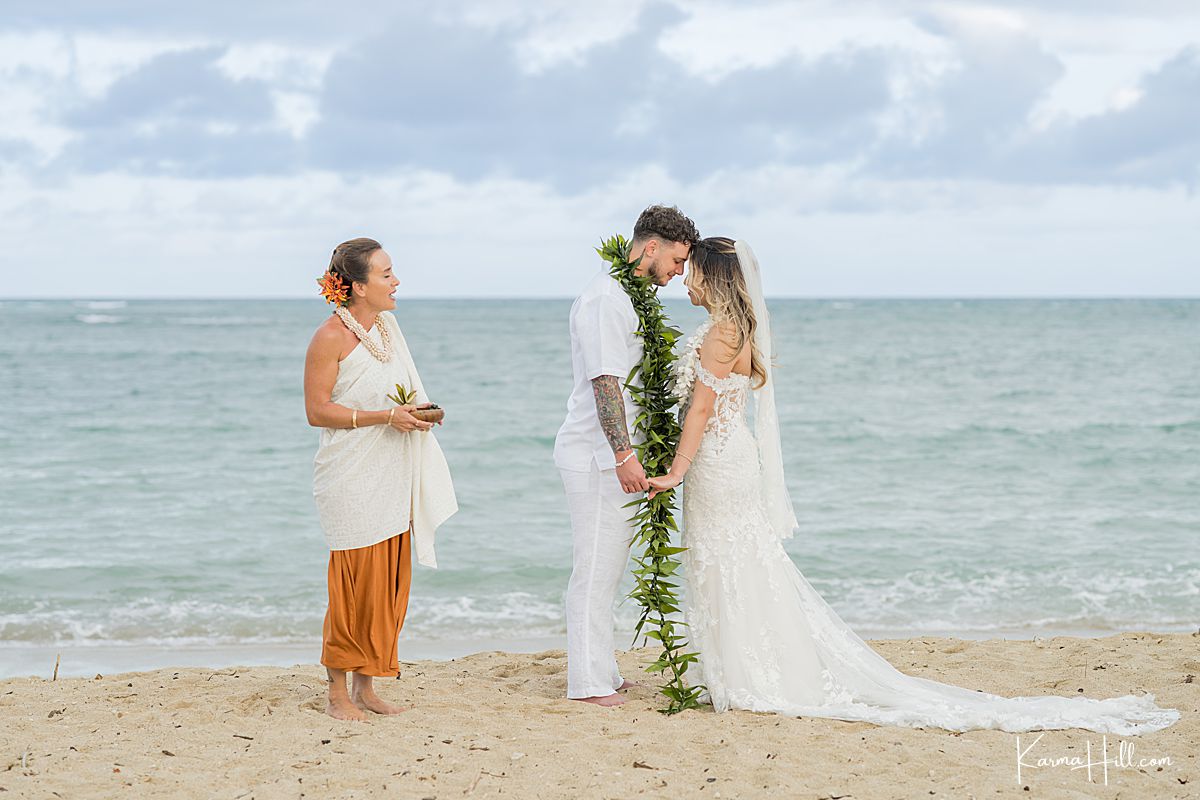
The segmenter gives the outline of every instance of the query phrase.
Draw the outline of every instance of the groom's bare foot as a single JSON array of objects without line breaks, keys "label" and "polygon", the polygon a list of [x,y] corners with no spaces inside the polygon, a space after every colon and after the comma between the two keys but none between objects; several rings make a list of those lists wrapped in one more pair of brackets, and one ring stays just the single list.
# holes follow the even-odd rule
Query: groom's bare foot
[{"label": "groom's bare foot", "polygon": [[335,719],[347,721],[366,721],[366,715],[352,702],[348,696],[343,696],[335,698],[330,698],[327,704],[326,713]]},{"label": "groom's bare foot", "polygon": [[624,691],[628,689],[635,688],[640,688],[644,687],[644,684],[639,683],[627,680],[624,680],[622,684],[617,691]]},{"label": "groom's bare foot", "polygon": [[405,712],[408,708],[386,702],[371,689],[355,691],[353,699],[358,708],[364,709],[382,715],[395,715]]},{"label": "groom's bare foot", "polygon": [[616,707],[626,702],[625,698],[615,693],[610,695],[582,698],[571,698],[571,699],[604,707]]}]

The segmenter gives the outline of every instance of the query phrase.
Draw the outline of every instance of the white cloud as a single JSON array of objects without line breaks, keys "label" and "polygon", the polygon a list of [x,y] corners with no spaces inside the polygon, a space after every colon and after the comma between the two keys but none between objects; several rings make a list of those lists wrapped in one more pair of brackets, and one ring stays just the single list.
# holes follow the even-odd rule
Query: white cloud
[{"label": "white cloud", "polygon": [[571,0],[542,0],[536,4],[515,0],[479,0],[465,3],[460,11],[462,23],[490,29],[506,29],[519,32],[516,48],[518,63],[532,75],[550,69],[559,64],[576,62],[591,48],[617,41],[633,31],[649,0],[593,0],[584,4]]},{"label": "white cloud", "polygon": [[318,90],[324,74],[336,52],[335,48],[314,48],[294,45],[288,46],[272,42],[240,42],[229,45],[224,54],[216,63],[225,74],[236,81],[251,78],[294,89]]},{"label": "white cloud", "polygon": [[[1195,191],[1200,145],[1193,112],[1177,101],[1196,85],[1200,11],[1189,3],[1085,3],[779,2],[607,0],[597,3],[467,0],[423,8],[366,3],[376,41],[364,48],[364,26],[298,16],[291,6],[263,4],[244,22],[241,5],[222,3],[199,22],[160,5],[101,26],[96,5],[78,5],[79,23],[0,31],[0,232],[7,244],[0,270],[22,272],[21,294],[151,295],[307,296],[332,244],[359,234],[377,235],[398,256],[406,292],[419,295],[570,295],[596,264],[589,247],[603,234],[628,229],[640,208],[656,200],[681,204],[707,234],[726,233],[754,241],[774,293],[807,295],[1200,294],[1200,267],[1186,260],[1200,249]],[[408,38],[430,31],[430,12],[460,34],[448,63],[434,62],[445,42],[427,42],[417,69],[394,54],[415,52]],[[199,50],[189,71],[169,72],[186,58],[155,58]],[[356,71],[345,72],[346,54],[360,56]]]},{"label": "white cloud", "polygon": [[1145,93],[1140,87],[1123,87],[1112,93],[1109,105],[1109,110],[1119,111],[1123,111],[1128,109],[1137,104],[1143,97]]},{"label": "white cloud", "polygon": [[660,37],[659,46],[662,51],[682,64],[694,75],[712,81],[742,69],[769,67],[791,57],[814,60],[848,50],[877,48],[908,53],[928,63],[934,71],[951,53],[945,41],[920,28],[903,15],[844,4],[775,2],[768,4],[704,4],[695,6],[693,15],[675,29]]},{"label": "white cloud", "polygon": [[1026,34],[1030,32],[1028,23],[1022,13],[1012,9],[991,5],[964,3],[937,2],[930,4],[930,12],[962,29],[971,31],[975,36]]},{"label": "white cloud", "polygon": [[35,158],[25,166],[35,167],[44,165],[66,145],[75,136],[68,129],[47,120],[47,91],[40,86],[38,81],[27,81],[20,82],[0,81],[0,106],[4,120],[0,136],[26,144]]},{"label": "white cloud", "polygon": [[617,177],[582,195],[562,196],[534,182],[505,180],[464,182],[427,171],[358,180],[323,172],[276,178],[206,180],[103,175],[76,177],[58,186],[32,185],[18,176],[0,176],[0,236],[10,245],[0,261],[9,288],[21,264],[21,296],[308,296],[333,244],[363,234],[381,239],[398,265],[404,296],[570,296],[599,265],[590,248],[605,234],[628,231],[640,209],[651,202],[679,203],[707,235],[725,234],[753,242],[763,264],[769,294],[805,296],[1200,295],[1200,272],[1187,254],[1200,251],[1194,201],[1181,192],[1013,186],[963,181],[860,182],[836,170],[763,170],[719,174],[691,184],[680,184],[663,171],[644,170]]},{"label": "white cloud", "polygon": [[76,33],[64,37],[59,49],[69,56],[71,67],[69,78],[71,85],[87,98],[99,97],[120,78],[133,72],[158,56],[172,52],[178,52],[204,46],[209,43],[201,37],[189,36],[168,37],[160,36],[139,36],[126,33]]},{"label": "white cloud", "polygon": [[71,73],[71,55],[67,48],[68,39],[61,34],[50,31],[16,32],[0,31],[0,75],[7,81],[34,76],[63,79]]},{"label": "white cloud", "polygon": [[273,91],[272,95],[279,124],[287,130],[295,139],[301,139],[320,117],[319,106],[319,98],[313,93]]}]

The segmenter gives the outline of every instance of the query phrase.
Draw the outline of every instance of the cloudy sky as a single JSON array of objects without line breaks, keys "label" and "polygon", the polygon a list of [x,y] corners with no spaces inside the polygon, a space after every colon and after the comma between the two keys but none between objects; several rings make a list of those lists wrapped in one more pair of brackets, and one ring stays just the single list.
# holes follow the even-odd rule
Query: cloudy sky
[{"label": "cloudy sky", "polygon": [[478,0],[474,2],[209,2],[198,6],[151,2],[61,0],[39,4],[6,2],[0,25],[0,296],[307,296],[336,242],[361,234],[380,238],[400,269],[404,292],[418,296],[572,295],[598,265],[591,248],[602,235],[629,230],[640,209],[653,201],[679,204],[707,235],[732,235],[756,246],[771,294],[802,296],[1200,296],[1200,5],[1193,0],[1021,2],[698,2]]}]

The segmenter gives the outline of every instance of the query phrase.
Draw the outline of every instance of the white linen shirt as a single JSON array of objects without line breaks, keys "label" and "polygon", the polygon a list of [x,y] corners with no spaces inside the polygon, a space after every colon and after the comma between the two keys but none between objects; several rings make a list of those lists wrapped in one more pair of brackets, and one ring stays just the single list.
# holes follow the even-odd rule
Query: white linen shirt
[{"label": "white linen shirt", "polygon": [[[593,463],[601,470],[614,468],[615,459],[599,421],[591,380],[602,375],[615,376],[622,387],[627,427],[632,444],[640,443],[633,433],[634,421],[639,412],[631,396],[623,387],[630,373],[643,357],[643,345],[638,333],[639,321],[630,298],[620,284],[605,267],[587,286],[573,304],[569,317],[572,367],[574,387],[567,403],[567,416],[556,437],[554,452],[555,465],[561,469],[584,472],[591,470]],[[634,385],[640,385],[638,376],[634,376]]]}]

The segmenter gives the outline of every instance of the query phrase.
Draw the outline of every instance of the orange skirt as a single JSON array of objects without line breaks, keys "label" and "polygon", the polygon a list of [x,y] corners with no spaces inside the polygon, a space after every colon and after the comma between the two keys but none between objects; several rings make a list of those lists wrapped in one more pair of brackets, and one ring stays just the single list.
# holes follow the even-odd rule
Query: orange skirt
[{"label": "orange skirt", "polygon": [[411,582],[410,536],[407,532],[367,547],[331,552],[328,569],[328,608],[323,627],[323,645],[321,663],[326,667],[375,677],[396,677],[399,672],[397,648],[399,635],[406,615]]}]

